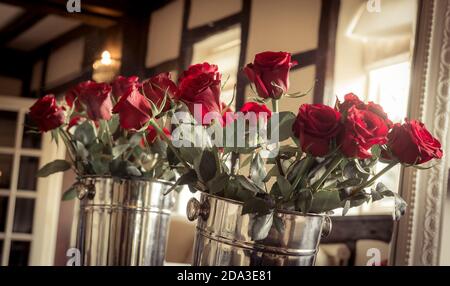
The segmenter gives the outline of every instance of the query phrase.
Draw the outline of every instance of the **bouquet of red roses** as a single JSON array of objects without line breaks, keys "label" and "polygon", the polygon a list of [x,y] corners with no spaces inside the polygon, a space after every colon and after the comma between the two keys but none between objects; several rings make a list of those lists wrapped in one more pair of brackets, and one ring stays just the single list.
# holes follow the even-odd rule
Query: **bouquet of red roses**
[{"label": "bouquet of red roses", "polygon": [[[136,77],[125,78],[120,76],[111,84],[88,81],[79,84],[66,93],[64,102],[58,103],[54,95],[47,95],[39,99],[30,109],[29,115],[36,124],[40,132],[50,131],[53,138],[57,143],[62,140],[66,146],[70,160],[57,160],[46,165],[38,171],[38,176],[44,177],[56,172],[65,171],[72,167],[79,177],[91,175],[105,176],[104,175],[126,178],[161,179],[172,180],[175,174],[167,162],[167,145],[166,141],[170,141],[170,132],[165,126],[168,111],[175,107],[171,99],[177,88],[167,72],[142,82]],[[75,194],[74,190],[70,190],[64,195],[66,199],[72,198]]]},{"label": "bouquet of red roses", "polygon": [[[287,97],[298,97],[304,94],[288,94],[290,68],[294,65],[288,52],[265,52],[255,56],[254,62],[243,68],[256,95],[254,102],[248,102],[237,112],[233,112],[220,101],[220,74],[217,67],[206,63],[194,65],[184,72],[179,83],[177,100],[185,105],[193,117],[174,122],[178,139],[180,130],[195,136],[184,136],[183,140],[191,141],[192,145],[175,144],[169,151],[169,162],[182,174],[175,185],[188,185],[193,192],[198,190],[218,196],[243,202],[243,214],[271,215],[280,210],[289,210],[307,213],[322,213],[344,207],[344,214],[352,207],[391,196],[396,197],[396,218],[404,212],[406,204],[399,196],[377,180],[390,169],[398,164],[416,167],[435,158],[440,159],[443,155],[439,141],[430,134],[421,122],[406,119],[403,124],[391,122],[381,106],[373,102],[365,103],[353,94],[346,95],[343,102],[337,102],[334,108],[321,104],[302,104],[297,115],[287,111],[278,111],[278,100]],[[386,163],[386,167],[376,174],[374,166],[379,162]],[[207,143],[201,146],[195,145],[195,139],[207,137]],[[277,135],[275,141],[266,137],[268,133]],[[245,128],[243,134],[238,127],[243,120]],[[271,102],[272,112],[265,104]],[[238,140],[246,141],[244,145],[239,145]],[[248,169],[248,174],[242,174],[243,169]],[[262,132],[252,133],[252,128]],[[212,111],[216,116],[207,117]]]}]

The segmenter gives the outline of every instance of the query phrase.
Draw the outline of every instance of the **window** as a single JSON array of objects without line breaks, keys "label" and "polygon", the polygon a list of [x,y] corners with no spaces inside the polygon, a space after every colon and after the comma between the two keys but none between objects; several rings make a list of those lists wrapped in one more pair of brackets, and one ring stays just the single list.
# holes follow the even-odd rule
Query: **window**
[{"label": "window", "polygon": [[2,126],[0,134],[0,265],[4,266],[11,265],[51,265],[53,261],[54,245],[56,237],[57,217],[59,208],[61,181],[61,176],[57,175],[44,179],[36,179],[36,172],[42,164],[54,160],[58,154],[62,156],[64,152],[63,148],[56,149],[50,142],[50,133],[42,135],[28,132],[32,123],[26,116],[29,107],[35,100],[3,97],[0,106],[0,122]]}]

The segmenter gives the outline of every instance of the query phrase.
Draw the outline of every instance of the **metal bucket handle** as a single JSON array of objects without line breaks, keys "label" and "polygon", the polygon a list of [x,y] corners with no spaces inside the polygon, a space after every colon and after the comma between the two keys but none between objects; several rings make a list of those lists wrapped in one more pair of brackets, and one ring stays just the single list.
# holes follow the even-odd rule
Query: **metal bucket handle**
[{"label": "metal bucket handle", "polygon": [[200,216],[203,220],[207,220],[209,216],[210,208],[208,201],[206,200],[202,203],[201,203],[195,198],[191,198],[188,202],[186,210],[187,214],[187,217],[189,221],[194,221]]}]

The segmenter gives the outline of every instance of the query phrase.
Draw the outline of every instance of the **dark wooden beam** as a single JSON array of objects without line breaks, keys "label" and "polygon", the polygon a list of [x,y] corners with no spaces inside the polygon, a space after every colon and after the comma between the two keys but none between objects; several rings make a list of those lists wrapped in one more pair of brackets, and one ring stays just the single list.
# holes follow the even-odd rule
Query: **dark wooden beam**
[{"label": "dark wooden beam", "polygon": [[[243,0],[243,5],[240,18],[241,22],[241,43],[239,61],[239,67],[241,68],[245,66],[247,59],[248,39],[249,35],[250,21],[252,0]],[[243,72],[238,72],[238,75],[236,89],[236,105],[235,107],[237,111],[244,105],[245,101],[245,93],[247,82],[248,82]]]},{"label": "dark wooden beam", "polygon": [[150,17],[150,11],[148,11],[144,14],[134,15],[130,14],[122,20],[122,44],[121,74],[125,76],[137,75],[141,78],[145,76],[146,71],[145,62],[146,64],[147,47]]},{"label": "dark wooden beam", "polygon": [[194,43],[202,40],[210,36],[220,32],[225,31],[233,27],[233,26],[241,24],[244,16],[243,13],[239,13],[232,15],[222,19],[188,30],[187,39],[189,42]]},{"label": "dark wooden beam", "polygon": [[308,66],[314,65],[316,64],[317,56],[317,50],[315,49],[316,50],[311,50],[295,54],[292,55],[292,60],[298,61],[298,65],[292,68],[292,70],[294,70],[304,68]]},{"label": "dark wooden beam", "polygon": [[17,78],[21,79],[26,76],[25,72],[30,65],[30,59],[27,53],[7,48],[0,48],[0,74],[5,76]]},{"label": "dark wooden beam", "polygon": [[102,1],[102,6],[90,5],[91,1],[85,0],[81,0],[82,13],[69,13],[66,6],[68,1],[64,0],[43,0],[38,3],[34,0],[0,0],[0,2],[16,6],[20,6],[26,10],[31,11],[45,15],[46,14],[54,14],[75,19],[89,25],[101,27],[109,27],[117,23],[123,15],[123,11],[118,7],[113,6],[107,3],[114,3],[117,1]]},{"label": "dark wooden beam", "polygon": [[313,99],[314,103],[323,103],[324,98],[332,97],[333,93],[334,64],[335,62],[335,49],[337,29],[340,6],[340,0],[322,0],[322,5],[319,32],[319,40],[317,56],[316,77],[317,82],[314,91],[314,97]]},{"label": "dark wooden beam", "polygon": [[189,41],[188,28],[188,23],[190,15],[191,5],[191,0],[184,0],[184,6],[182,24],[182,29],[181,42],[179,56],[179,62],[178,67],[179,71],[179,75],[191,64],[193,53],[193,43]]},{"label": "dark wooden beam", "polygon": [[9,24],[5,27],[0,30],[0,47],[5,45],[19,35],[34,25],[45,17],[45,14],[38,13],[34,12],[25,12],[20,15]]}]

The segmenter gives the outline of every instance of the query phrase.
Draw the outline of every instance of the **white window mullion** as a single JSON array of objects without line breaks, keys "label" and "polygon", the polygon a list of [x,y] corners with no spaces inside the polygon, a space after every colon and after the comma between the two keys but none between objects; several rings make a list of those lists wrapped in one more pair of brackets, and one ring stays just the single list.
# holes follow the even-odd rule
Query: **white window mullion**
[{"label": "white window mullion", "polygon": [[1,264],[7,267],[9,259],[12,239],[11,239],[14,220],[14,215],[17,189],[19,173],[20,155],[20,151],[22,139],[22,130],[24,122],[24,111],[19,109],[18,114],[18,118],[16,126],[16,134],[14,152],[12,173],[11,174],[11,182],[9,198],[9,203],[8,208],[6,225],[4,243],[4,251]]}]

